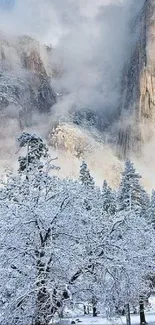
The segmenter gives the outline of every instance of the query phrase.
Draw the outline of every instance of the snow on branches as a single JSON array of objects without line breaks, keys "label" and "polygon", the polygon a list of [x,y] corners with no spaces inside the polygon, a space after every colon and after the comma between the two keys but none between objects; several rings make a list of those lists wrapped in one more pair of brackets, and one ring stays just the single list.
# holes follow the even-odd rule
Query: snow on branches
[{"label": "snow on branches", "polygon": [[[48,149],[40,137],[24,133],[19,139],[19,146],[26,149],[26,155],[19,159],[19,171],[17,175],[8,177],[7,183],[0,188],[0,259],[1,263],[0,274],[0,324],[6,325],[11,324],[26,324],[47,325],[56,314],[61,315],[65,306],[75,302],[92,303],[94,310],[101,305],[110,315],[118,308],[122,308],[127,304],[135,304],[151,290],[151,278],[155,273],[154,256],[154,230],[145,213],[138,212],[146,210],[146,204],[147,200],[143,200],[145,193],[139,184],[139,177],[131,163],[127,162],[118,194],[113,192],[105,180],[102,190],[96,187],[85,162],[83,162],[80,171],[80,181],[63,180],[50,174],[50,160]],[[153,220],[153,202],[150,208],[151,220]],[[145,209],[143,205],[145,201]]]}]

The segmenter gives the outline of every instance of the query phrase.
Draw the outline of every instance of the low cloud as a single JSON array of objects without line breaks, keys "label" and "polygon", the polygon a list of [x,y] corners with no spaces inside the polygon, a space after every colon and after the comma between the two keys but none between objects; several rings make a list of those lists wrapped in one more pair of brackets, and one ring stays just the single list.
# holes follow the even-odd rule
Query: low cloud
[{"label": "low cloud", "polygon": [[[59,67],[61,71],[57,78],[51,78],[51,84],[54,89],[62,95],[55,106],[55,111],[64,117],[73,108],[80,110],[89,109],[102,116],[103,121],[109,115],[113,115],[119,106],[122,74],[124,66],[128,61],[130,57],[131,51],[138,36],[138,33],[131,36],[131,25],[144,4],[144,0],[56,0],[16,0],[13,7],[8,10],[0,9],[0,28],[3,33],[12,38],[16,36],[25,34],[33,37],[37,39],[43,44],[51,44],[53,48],[51,58],[51,64],[52,68]],[[103,163],[103,157],[100,157],[96,163],[96,170],[101,170]],[[44,124],[40,123],[40,119],[38,116],[38,131],[44,129]],[[5,146],[9,149],[9,144],[5,137]],[[35,122],[35,130],[37,133],[37,126]],[[18,124],[16,128],[18,134]],[[94,163],[94,156],[92,155]]]},{"label": "low cloud", "polygon": [[130,54],[132,40],[130,33],[130,24],[145,1],[143,0],[136,1],[132,0],[58,0],[16,0],[12,11],[1,12],[0,19],[0,28],[10,34],[28,34],[47,44],[52,44],[54,48],[52,59],[52,63],[62,67],[63,72],[62,77],[56,80],[52,79],[52,86],[59,92],[64,93],[65,108],[75,105],[82,109],[87,108],[100,111],[113,110],[118,106],[120,91],[120,86],[122,69]]}]

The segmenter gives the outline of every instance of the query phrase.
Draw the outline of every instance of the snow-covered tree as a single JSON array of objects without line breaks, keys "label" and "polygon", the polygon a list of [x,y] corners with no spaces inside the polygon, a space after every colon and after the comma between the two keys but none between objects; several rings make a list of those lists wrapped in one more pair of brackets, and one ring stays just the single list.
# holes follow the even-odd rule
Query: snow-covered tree
[{"label": "snow-covered tree", "polygon": [[[96,283],[95,288],[95,292],[97,299],[106,309],[108,314],[111,315],[116,312],[114,308],[123,309],[125,305],[129,304],[131,305],[139,303],[139,296],[146,296],[150,290],[151,281],[149,281],[149,276],[154,273],[155,267],[155,263],[153,262],[154,248],[154,235],[147,222],[146,219],[141,216],[137,215],[132,211],[119,214],[119,219],[118,216],[115,220],[109,220],[109,225],[104,219],[104,223],[100,223],[101,227],[97,232],[95,230],[92,234],[92,252],[91,256],[93,267],[93,271],[94,281],[92,281],[93,285]],[[90,242],[91,238],[87,241]]]},{"label": "snow-covered tree", "polygon": [[149,207],[148,212],[148,219],[150,224],[152,224],[152,225],[155,230],[155,192],[153,189],[152,193]]},{"label": "snow-covered tree", "polygon": [[[85,250],[87,253],[84,259],[84,264],[82,270],[77,272],[76,285],[80,288],[82,288],[83,300],[89,302],[91,296],[95,298],[98,306],[102,305],[102,308],[106,309],[109,316],[115,313],[115,308],[122,309],[126,306],[138,305],[140,297],[146,296],[150,290],[151,281],[149,279],[150,275],[154,273],[155,267],[155,263],[152,262],[154,254],[154,235],[145,217],[133,210],[117,212],[109,218],[107,218],[107,212],[103,213],[102,204],[102,194],[94,190],[94,194],[91,203],[92,207],[89,211],[89,227],[86,227],[87,235],[87,239],[85,243]],[[89,296],[85,294],[89,292]],[[76,293],[79,291],[76,288]]]},{"label": "snow-covered tree", "polygon": [[122,177],[120,185],[118,192],[118,210],[124,210],[128,211],[133,210],[139,213],[145,214],[146,209],[148,202],[148,197],[146,193],[142,187],[140,183],[141,176],[136,171],[131,161],[127,160],[125,164],[125,168],[123,172],[122,173]]},{"label": "snow-covered tree", "polygon": [[0,323],[7,324],[37,324],[35,325],[47,324],[55,313],[61,311],[64,302],[68,296],[66,292],[66,287],[75,271],[81,264],[83,259],[80,243],[83,230],[86,226],[88,213],[82,204],[81,197],[85,196],[81,186],[76,182],[61,180],[55,177],[50,176],[46,171],[46,164],[41,169],[36,167],[40,161],[31,160],[31,168],[26,168],[16,176],[9,178],[6,185],[0,190],[0,229],[1,233],[0,244],[0,258],[1,262],[0,277],[0,304],[1,310]]},{"label": "snow-covered tree", "polygon": [[21,136],[18,139],[19,148],[27,147],[26,148],[26,155],[24,156],[20,156],[19,159],[19,171],[21,172],[28,168],[29,167],[30,169],[32,165],[33,167],[31,168],[34,168],[34,164],[35,166],[36,164],[37,168],[41,168],[42,166],[41,162],[41,158],[47,158],[48,156],[48,149],[46,145],[41,138],[35,135],[36,134],[31,134],[24,132],[23,132]]},{"label": "snow-covered tree", "polygon": [[88,168],[87,164],[83,161],[80,167],[80,174],[79,179],[81,183],[82,184],[89,188],[92,188],[93,189],[95,185],[95,183],[93,177],[92,177]]},{"label": "snow-covered tree", "polygon": [[102,194],[103,210],[105,211],[110,215],[112,215],[116,213],[116,198],[114,194],[114,193],[111,188],[108,184],[106,180],[104,180],[102,188]]},{"label": "snow-covered tree", "polygon": [[[124,176],[125,181],[121,186],[128,189],[125,193],[124,202],[128,204],[118,212],[113,212],[113,205],[115,201],[111,190],[105,181],[102,192],[95,186],[91,177],[85,178],[91,182],[80,181],[62,180],[50,174],[51,169],[48,151],[40,139],[35,135],[24,134],[19,140],[21,151],[25,149],[24,159],[20,158],[19,163],[23,161],[17,176],[10,176],[0,189],[0,259],[1,263],[0,274],[0,324],[7,325],[11,324],[22,325],[26,324],[47,325],[56,313],[60,313],[72,296],[72,302],[79,302],[92,303],[95,311],[98,306],[103,304],[109,315],[113,313],[116,306],[120,308],[139,301],[139,297],[146,295],[149,289],[149,277],[155,271],[154,258],[154,236],[153,231],[143,214],[139,214],[139,197],[136,191],[139,187],[138,178],[129,176],[129,170],[134,174],[132,166]],[[81,172],[83,177],[90,174]],[[88,171],[86,166],[83,170]],[[103,198],[105,203],[103,208]]]},{"label": "snow-covered tree", "polygon": [[141,214],[140,212],[141,216],[144,216],[147,220],[149,223],[148,215],[148,211],[150,204],[150,198],[148,194],[142,186],[141,189]]}]

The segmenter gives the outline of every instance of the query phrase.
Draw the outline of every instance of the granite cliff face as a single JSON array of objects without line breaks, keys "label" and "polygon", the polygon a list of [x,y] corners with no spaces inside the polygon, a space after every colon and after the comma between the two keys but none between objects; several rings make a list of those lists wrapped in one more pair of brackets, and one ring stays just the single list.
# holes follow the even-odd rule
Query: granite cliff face
[{"label": "granite cliff face", "polygon": [[117,141],[118,151],[123,157],[128,155],[131,151],[140,152],[143,141],[148,141],[154,132],[155,110],[155,0],[145,0],[144,5],[136,20],[132,25],[132,34],[137,33],[138,38],[132,50],[130,62],[128,64],[124,69],[122,81],[122,89],[120,111],[120,122],[119,124]]},{"label": "granite cliff face", "polygon": [[[53,127],[50,133],[53,138],[50,142],[51,145],[59,149],[60,142],[60,149],[66,148],[66,143],[70,137],[69,130],[80,128],[96,129],[100,131],[101,140],[114,145],[117,149],[118,155],[122,158],[126,157],[134,152],[140,154],[143,142],[149,141],[155,134],[155,129],[154,125],[155,119],[155,0],[145,0],[142,9],[134,20],[131,25],[131,37],[133,40],[130,57],[124,68],[122,76],[122,83],[119,106],[110,113],[105,109],[106,114],[100,111],[86,109],[80,110],[77,104],[69,116],[68,132],[61,130],[61,125],[60,120],[56,121],[57,128]],[[1,118],[0,125],[4,124],[5,118],[8,115],[16,119],[21,130],[26,126],[30,126],[34,123],[32,118],[33,114],[48,114],[57,100],[57,96],[51,87],[51,77],[55,77],[58,72],[52,66],[52,48],[41,45],[35,40],[27,36],[16,37],[15,39],[8,38],[0,32],[0,116]],[[81,154],[82,149],[81,147],[75,155]],[[64,115],[60,118],[64,123]],[[65,145],[60,141],[59,137],[64,141]],[[52,114],[51,119],[55,120]],[[67,126],[65,123],[65,131]],[[72,123],[72,128],[69,127]]]},{"label": "granite cliff face", "polygon": [[48,112],[52,106],[56,101],[56,96],[50,85],[50,81],[48,67],[48,56],[52,50],[48,47],[42,46],[36,41],[29,37],[25,36],[14,39],[7,40],[7,37],[1,34],[0,35],[0,111],[1,117],[6,115],[8,113],[17,116],[21,128],[31,123],[31,117],[34,112],[43,113]]}]

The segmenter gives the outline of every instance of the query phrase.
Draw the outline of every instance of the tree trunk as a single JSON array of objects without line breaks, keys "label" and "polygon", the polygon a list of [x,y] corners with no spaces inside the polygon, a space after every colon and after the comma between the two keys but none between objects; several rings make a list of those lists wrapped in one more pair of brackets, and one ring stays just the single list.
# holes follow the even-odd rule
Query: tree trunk
[{"label": "tree trunk", "polygon": [[93,317],[96,317],[97,315],[97,310],[96,306],[93,306]]},{"label": "tree trunk", "polygon": [[50,295],[47,290],[46,287],[41,287],[43,288],[40,288],[37,295],[36,308],[36,312],[35,325],[40,325],[44,324],[45,325],[49,324],[49,323],[51,316],[51,310],[50,299]]},{"label": "tree trunk", "polygon": [[145,315],[144,306],[144,301],[143,297],[140,297],[139,305],[140,309],[140,325],[145,325],[146,323]]},{"label": "tree trunk", "polygon": [[47,280],[49,268],[44,261],[45,252],[43,250],[40,252],[36,250],[36,256],[37,262],[36,260],[37,276],[37,280],[36,284],[37,288],[36,305],[36,310],[35,325],[40,325],[44,324],[45,325],[49,324],[49,322],[51,318],[51,303],[50,294],[47,288]]},{"label": "tree trunk", "polygon": [[96,317],[97,315],[97,301],[95,297],[93,295],[92,299],[93,313],[93,317]]},{"label": "tree trunk", "polygon": [[131,325],[131,321],[130,312],[130,306],[128,303],[125,307],[126,320],[126,324],[129,325]]},{"label": "tree trunk", "polygon": [[51,301],[51,297],[50,293],[48,289],[47,280],[49,275],[51,262],[51,255],[48,259],[46,256],[46,250],[51,234],[51,230],[49,227],[46,231],[45,234],[42,233],[39,226],[37,220],[36,222],[37,228],[39,231],[40,243],[40,249],[36,249],[35,253],[36,257],[36,263],[37,279],[36,284],[37,288],[36,305],[36,310],[35,325],[48,325],[51,318],[52,312]]}]

